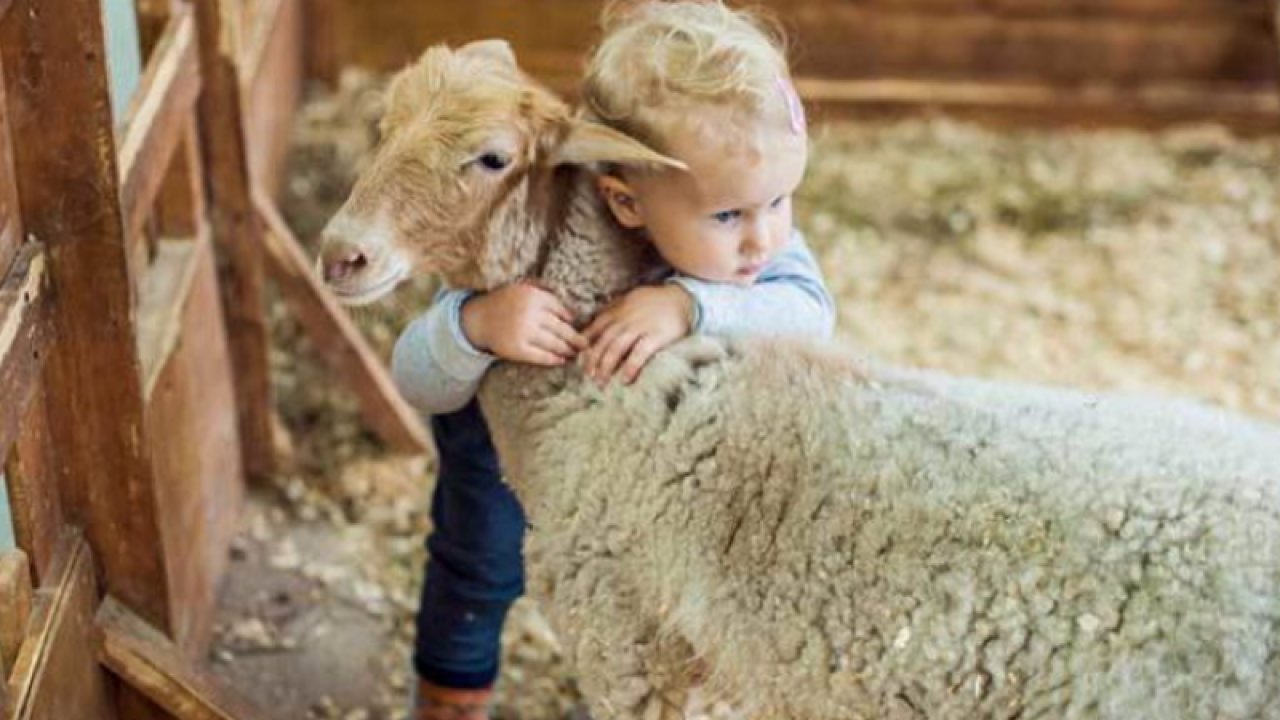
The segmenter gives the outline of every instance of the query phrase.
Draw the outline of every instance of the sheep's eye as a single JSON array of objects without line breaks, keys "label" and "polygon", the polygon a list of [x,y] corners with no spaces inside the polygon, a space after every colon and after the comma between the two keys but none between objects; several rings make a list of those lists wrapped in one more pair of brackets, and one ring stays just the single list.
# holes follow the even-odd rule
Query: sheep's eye
[{"label": "sheep's eye", "polygon": [[497,152],[489,152],[479,156],[477,159],[478,164],[486,170],[495,171],[499,171],[507,168],[510,164],[512,159],[508,156]]}]

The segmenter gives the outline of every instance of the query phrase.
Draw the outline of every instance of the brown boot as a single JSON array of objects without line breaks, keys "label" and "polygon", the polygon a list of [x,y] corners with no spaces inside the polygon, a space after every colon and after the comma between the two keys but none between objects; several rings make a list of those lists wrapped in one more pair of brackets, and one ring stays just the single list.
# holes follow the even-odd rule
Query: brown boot
[{"label": "brown boot", "polygon": [[413,711],[410,720],[489,720],[489,708],[493,693],[492,688],[468,689],[458,689],[441,687],[420,679],[414,696]]}]

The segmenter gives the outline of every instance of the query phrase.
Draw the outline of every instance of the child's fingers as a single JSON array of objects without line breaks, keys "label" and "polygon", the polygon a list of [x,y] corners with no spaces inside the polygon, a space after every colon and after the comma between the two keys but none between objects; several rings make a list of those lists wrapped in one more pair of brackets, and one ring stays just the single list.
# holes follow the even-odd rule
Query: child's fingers
[{"label": "child's fingers", "polygon": [[586,349],[589,345],[589,341],[581,334],[576,331],[569,323],[564,321],[559,318],[553,318],[543,327],[574,348],[575,353]]},{"label": "child's fingers", "polygon": [[561,359],[570,359],[577,353],[570,344],[553,333],[549,331],[545,331],[536,336],[532,341],[532,345],[537,348],[551,352]]},{"label": "child's fingers", "polygon": [[626,384],[630,384],[634,382],[646,364],[659,349],[658,343],[648,336],[641,336],[631,348],[621,369],[621,373]]},{"label": "child's fingers", "polygon": [[606,310],[596,316],[582,333],[589,342],[593,343],[605,332],[613,325],[613,316],[611,312]]},{"label": "child's fingers", "polygon": [[618,335],[623,331],[623,326],[614,324],[607,327],[593,339],[587,353],[586,374],[600,382],[607,378],[602,374],[603,358],[610,349]]},{"label": "child's fingers", "polygon": [[565,360],[563,357],[543,348],[528,343],[523,349],[520,360],[531,364],[543,366],[559,366],[564,364]]},{"label": "child's fingers", "polygon": [[602,380],[606,381],[613,376],[622,360],[631,349],[641,336],[635,331],[624,331],[615,336],[605,349],[600,358],[599,365],[599,375]]}]

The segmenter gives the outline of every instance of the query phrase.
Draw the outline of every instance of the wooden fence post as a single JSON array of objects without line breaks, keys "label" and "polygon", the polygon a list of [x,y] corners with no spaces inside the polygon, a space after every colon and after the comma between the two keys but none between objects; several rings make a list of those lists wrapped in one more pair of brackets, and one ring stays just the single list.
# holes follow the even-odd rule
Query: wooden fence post
[{"label": "wooden fence post", "polygon": [[268,358],[269,339],[265,313],[262,232],[251,197],[251,185],[234,48],[228,46],[231,36],[223,25],[222,7],[228,0],[197,0],[194,4],[203,81],[198,105],[200,145],[208,182],[210,217],[214,236],[226,260],[221,284],[235,379],[240,431],[245,471],[251,477],[263,478],[274,470],[271,413],[272,402]]}]

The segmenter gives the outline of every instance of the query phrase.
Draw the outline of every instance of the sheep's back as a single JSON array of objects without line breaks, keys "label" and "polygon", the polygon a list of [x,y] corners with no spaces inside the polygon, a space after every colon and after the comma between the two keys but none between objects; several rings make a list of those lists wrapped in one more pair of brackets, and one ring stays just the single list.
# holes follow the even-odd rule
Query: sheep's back
[{"label": "sheep's back", "polygon": [[1130,718],[1271,717],[1277,704],[1276,619],[1280,603],[1280,431],[1238,416],[1179,401],[1104,396],[879,368],[827,349],[702,340],[660,356],[632,389],[565,391],[557,424],[560,440],[539,445],[540,466],[560,468],[559,528],[550,550],[575,557],[573,578],[590,577],[593,563],[624,564],[645,605],[707,657],[720,689],[776,705],[773,711],[800,717],[1103,717]]}]

